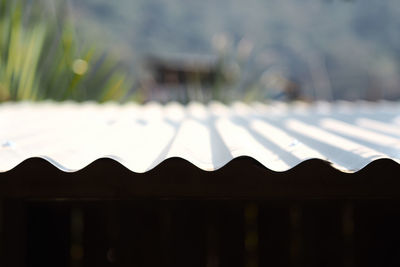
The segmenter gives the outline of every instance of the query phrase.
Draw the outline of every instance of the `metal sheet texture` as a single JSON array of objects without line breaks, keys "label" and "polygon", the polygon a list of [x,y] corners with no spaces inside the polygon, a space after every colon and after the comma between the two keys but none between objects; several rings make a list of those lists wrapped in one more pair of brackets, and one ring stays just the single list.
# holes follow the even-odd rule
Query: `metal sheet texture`
[{"label": "metal sheet texture", "polygon": [[144,105],[108,103],[104,104],[63,102],[64,103],[46,102],[35,103],[21,102],[0,104],[0,172],[9,171],[25,160],[34,157],[44,158],[63,171],[73,172],[81,169],[99,158],[111,158],[135,173],[143,173],[152,169],[168,158],[183,158],[203,170],[212,171],[219,169],[235,158],[245,156],[253,158],[270,170],[278,172],[286,171],[309,159],[319,159],[330,162],[333,167],[344,172],[356,172],[377,159],[388,158],[400,164],[400,103],[392,102],[369,103],[365,102],[340,102],[330,103],[324,102],[287,104],[278,102],[245,104],[240,102],[229,105],[213,102],[209,104],[191,103],[185,106],[174,102],[166,105],[150,103]]}]

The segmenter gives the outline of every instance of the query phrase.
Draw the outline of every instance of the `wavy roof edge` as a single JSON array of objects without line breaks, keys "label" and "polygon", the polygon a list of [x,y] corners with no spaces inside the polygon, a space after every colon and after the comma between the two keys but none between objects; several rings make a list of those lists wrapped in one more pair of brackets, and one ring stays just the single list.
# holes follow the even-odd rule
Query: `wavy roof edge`
[{"label": "wavy roof edge", "polygon": [[367,162],[358,168],[353,170],[341,169],[333,163],[324,159],[312,158],[301,161],[294,165],[284,170],[279,170],[279,171],[269,168],[253,157],[247,156],[241,156],[231,159],[221,166],[213,170],[209,170],[199,167],[197,164],[190,160],[182,157],[170,157],[160,162],[152,168],[142,172],[136,171],[123,163],[116,157],[104,156],[105,157],[100,157],[83,164],[81,168],[74,169],[70,169],[63,166],[56,161],[48,157],[33,157],[27,158],[5,171],[0,171],[0,178],[2,174],[12,172],[19,169],[24,168],[28,165],[39,160],[60,171],[73,174],[95,166],[105,160],[109,160],[113,162],[121,168],[128,170],[133,174],[145,174],[151,172],[156,172],[162,166],[167,166],[170,161],[181,161],[182,167],[189,166],[194,167],[203,172],[208,173],[217,172],[234,164],[238,163],[243,160],[256,163],[259,166],[263,168],[268,172],[275,173],[283,173],[296,171],[301,165],[311,165],[308,167],[312,168],[312,164],[320,166],[323,164],[328,169],[334,170],[339,173],[350,174],[361,172],[384,161],[389,162],[400,172],[400,161],[385,157],[380,158]]}]

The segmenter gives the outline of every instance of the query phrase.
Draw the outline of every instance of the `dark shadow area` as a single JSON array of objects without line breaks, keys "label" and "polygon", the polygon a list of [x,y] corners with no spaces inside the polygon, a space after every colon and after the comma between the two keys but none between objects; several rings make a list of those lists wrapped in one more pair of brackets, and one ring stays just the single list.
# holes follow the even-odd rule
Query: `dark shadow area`
[{"label": "dark shadow area", "polygon": [[[28,255],[19,261],[10,261],[8,266],[189,266],[247,266],[252,263],[261,266],[399,266],[400,234],[398,228],[400,217],[399,200],[282,200],[278,201],[254,200],[133,199],[131,200],[83,201],[25,201],[22,210],[26,217],[22,224],[27,228],[26,235],[7,239],[5,245],[12,241],[25,245],[20,247],[19,255]],[[83,230],[76,229],[76,210],[81,214]],[[6,203],[5,207],[10,208],[20,204],[11,200]]]}]

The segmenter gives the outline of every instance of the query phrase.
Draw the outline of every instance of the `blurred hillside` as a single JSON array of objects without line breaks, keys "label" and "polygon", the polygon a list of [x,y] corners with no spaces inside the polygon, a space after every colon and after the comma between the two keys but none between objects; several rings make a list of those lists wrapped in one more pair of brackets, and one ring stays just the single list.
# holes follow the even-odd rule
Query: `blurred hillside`
[{"label": "blurred hillside", "polygon": [[73,0],[72,4],[74,18],[82,33],[102,38],[102,42],[115,50],[119,50],[137,71],[141,71],[143,56],[150,54],[180,53],[213,54],[222,53],[228,59],[241,67],[237,90],[242,90],[244,94],[250,90],[259,97],[279,95],[278,81],[282,78],[298,84],[304,97],[312,99],[400,99],[400,82],[399,77],[400,61],[400,6],[397,0],[376,1],[372,0],[354,1],[330,0],[303,0],[299,1],[261,0],[250,0],[246,1],[234,0],[203,1],[185,0],[122,0],[118,1],[98,0]]}]

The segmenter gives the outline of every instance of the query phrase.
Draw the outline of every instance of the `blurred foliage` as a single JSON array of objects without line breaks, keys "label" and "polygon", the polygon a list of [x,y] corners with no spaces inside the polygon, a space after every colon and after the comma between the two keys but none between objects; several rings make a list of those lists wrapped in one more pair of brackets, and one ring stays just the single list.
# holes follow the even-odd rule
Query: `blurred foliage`
[{"label": "blurred foliage", "polygon": [[0,0],[0,101],[37,100],[49,99],[58,100],[73,100],[77,101],[94,100],[101,102],[109,100],[127,100],[133,83],[128,79],[127,71],[114,55],[104,53],[98,48],[98,44],[84,44],[79,42],[73,26],[65,14],[66,7],[62,4],[55,6],[56,16],[45,16],[45,2],[41,1],[7,0]]}]

